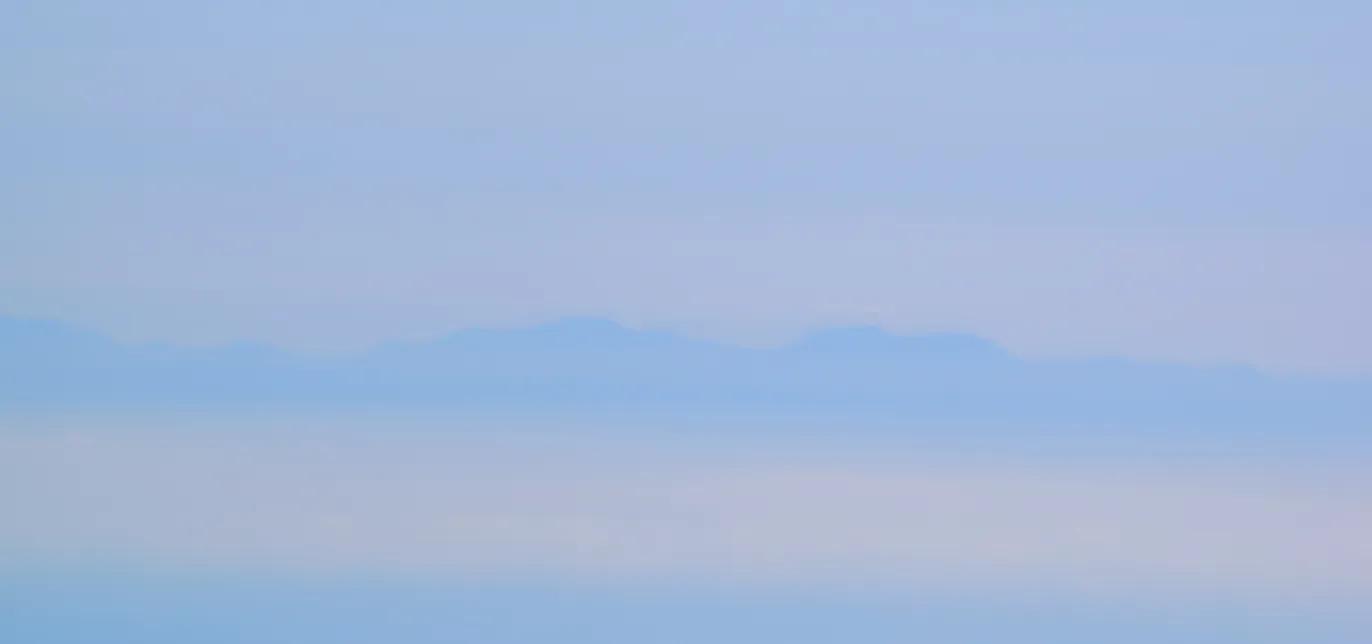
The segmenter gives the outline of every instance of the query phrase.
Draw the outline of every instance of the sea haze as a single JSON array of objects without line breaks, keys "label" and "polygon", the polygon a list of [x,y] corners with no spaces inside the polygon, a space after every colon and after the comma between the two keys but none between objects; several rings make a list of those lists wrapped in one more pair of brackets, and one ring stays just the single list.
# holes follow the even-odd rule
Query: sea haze
[{"label": "sea haze", "polygon": [[302,355],[255,344],[203,347],[124,343],[51,322],[0,319],[0,473],[0,559],[1,635],[28,642],[200,640],[198,626],[232,623],[203,641],[287,641],[342,629],[368,641],[384,631],[422,642],[436,633],[486,641],[702,641],[746,632],[767,641],[906,641],[913,636],[993,643],[1024,635],[1043,641],[1093,641],[1125,631],[1124,641],[1357,642],[1370,626],[1356,607],[1372,600],[1372,448],[1367,381],[1278,377],[1247,368],[1144,364],[1121,360],[1026,360],[976,336],[950,333],[905,337],[870,328],[831,329],[771,350],[728,346],[591,319],[570,319],[532,328],[467,330],[430,342],[387,345],[349,355]]}]

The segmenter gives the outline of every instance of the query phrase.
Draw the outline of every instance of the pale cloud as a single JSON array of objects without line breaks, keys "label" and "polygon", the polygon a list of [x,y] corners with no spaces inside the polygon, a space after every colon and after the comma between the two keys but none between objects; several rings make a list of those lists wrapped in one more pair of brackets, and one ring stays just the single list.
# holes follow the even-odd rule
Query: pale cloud
[{"label": "pale cloud", "polygon": [[717,584],[861,584],[910,588],[1030,588],[1276,599],[1372,596],[1372,482],[1361,476],[1335,484],[1326,477],[1260,476],[1258,470],[1231,467],[1166,471],[1159,466],[1107,469],[878,463],[755,455],[744,458],[705,459],[620,449],[597,452],[496,450],[452,440],[390,441],[380,450],[347,441],[307,439],[151,437],[87,432],[60,437],[7,434],[1,443],[0,559],[13,565],[132,560],[159,566],[295,572],[359,571],[461,579],[534,575],[595,581],[698,582]]}]

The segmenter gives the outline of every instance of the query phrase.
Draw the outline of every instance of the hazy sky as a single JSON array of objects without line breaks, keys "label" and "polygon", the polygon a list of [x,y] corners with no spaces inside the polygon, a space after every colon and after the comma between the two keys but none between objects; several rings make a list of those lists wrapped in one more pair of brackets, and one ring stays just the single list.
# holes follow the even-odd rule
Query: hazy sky
[{"label": "hazy sky", "polygon": [[906,330],[954,328],[984,333],[1027,355],[1109,354],[1199,362],[1242,361],[1281,371],[1372,374],[1372,210],[1367,31],[1372,12],[1361,2],[1155,2],[1117,8],[1077,2],[551,2],[225,2],[53,0],[5,3],[0,12],[0,314],[55,317],[128,338],[205,342],[251,338],[311,349],[347,348],[397,337],[426,337],[473,324],[523,324],[565,315],[596,315],[738,341],[775,342],[816,326],[859,322]]}]

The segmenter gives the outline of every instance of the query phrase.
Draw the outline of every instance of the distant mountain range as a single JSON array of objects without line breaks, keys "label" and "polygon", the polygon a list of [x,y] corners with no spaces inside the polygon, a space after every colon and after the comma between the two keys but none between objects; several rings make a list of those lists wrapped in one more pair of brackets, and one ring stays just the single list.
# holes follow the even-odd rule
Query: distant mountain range
[{"label": "distant mountain range", "polygon": [[239,343],[206,349],[157,344],[126,344],[56,323],[0,317],[0,407],[19,409],[181,408],[210,407],[221,409],[406,407],[415,409],[571,413],[625,412],[672,417],[736,414],[894,420],[941,419],[1228,426],[1248,428],[1279,427],[1286,431],[1372,432],[1372,382],[1270,377],[1250,368],[1145,364],[1118,359],[1030,360],[1016,358],[991,341],[967,334],[894,335],[874,328],[829,329],[776,349],[750,349],[707,342],[656,331],[634,331],[605,320],[570,319],[526,329],[461,331],[431,342],[386,344],[351,356],[310,357],[256,344]]}]

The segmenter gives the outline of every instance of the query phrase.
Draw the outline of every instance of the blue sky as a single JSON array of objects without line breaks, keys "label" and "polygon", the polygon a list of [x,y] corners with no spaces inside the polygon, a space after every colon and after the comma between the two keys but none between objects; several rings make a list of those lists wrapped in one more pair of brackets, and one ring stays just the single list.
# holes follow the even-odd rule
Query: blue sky
[{"label": "blue sky", "polygon": [[[479,327],[519,327],[577,315],[748,346],[776,346],[820,328],[870,324],[901,334],[948,330],[980,334],[1024,359],[1117,356],[1150,363],[1250,365],[1273,377],[1372,378],[1372,85],[1372,7],[1352,0],[1139,3],[814,1],[568,2],[25,0],[0,5],[0,317],[52,320],[126,341],[205,345],[247,340],[331,355]],[[433,418],[402,408],[361,418],[91,410],[73,398],[47,418],[0,410],[0,639],[19,642],[160,641],[336,641],[340,630],[357,640],[587,641],[878,641],[1365,642],[1372,626],[1355,610],[1372,592],[1366,449],[1329,449],[1327,426],[1225,434],[1235,450],[1204,443],[1217,427],[1136,436],[1107,455],[1071,444],[1079,434],[1007,420],[996,436],[1021,436],[1019,447],[944,429],[947,451],[875,440],[837,418],[820,448],[740,417],[692,434],[684,418],[639,420]],[[704,452],[672,440],[710,437]]]},{"label": "blue sky", "polygon": [[903,331],[948,328],[980,332],[1032,355],[1118,355],[1197,362],[1246,362],[1284,371],[1367,374],[1372,365],[1366,275],[1369,271],[1368,114],[1372,100],[1365,82],[1367,9],[1360,3],[1167,3],[1105,8],[1061,1],[1029,5],[929,3],[385,3],[101,3],[11,3],[4,22],[5,215],[0,223],[0,312],[68,320],[127,338],[201,342],[254,339],[317,349],[356,347],[388,339],[431,337],[464,326],[522,324],[578,313],[762,344],[839,322],[877,323]]}]

